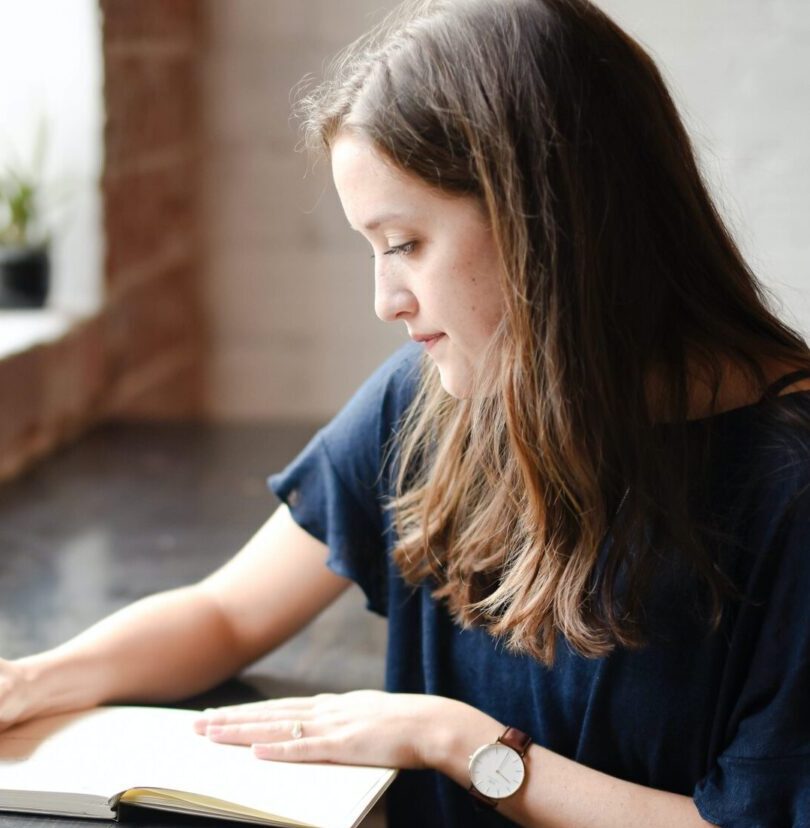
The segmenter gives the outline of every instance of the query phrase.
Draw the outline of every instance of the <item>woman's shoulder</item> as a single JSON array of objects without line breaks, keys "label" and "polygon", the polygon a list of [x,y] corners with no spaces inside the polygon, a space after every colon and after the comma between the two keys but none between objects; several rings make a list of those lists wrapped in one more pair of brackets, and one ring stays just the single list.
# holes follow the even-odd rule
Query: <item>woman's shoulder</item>
[{"label": "woman's shoulder", "polygon": [[376,377],[378,382],[382,382],[389,392],[394,391],[403,393],[407,396],[412,397],[418,382],[424,349],[417,342],[408,342],[397,349],[382,363],[372,376],[372,380]]},{"label": "woman's shoulder", "polygon": [[411,342],[400,347],[384,361],[368,378],[355,393],[346,408],[371,408],[385,420],[392,424],[400,418],[413,399],[418,387],[423,349],[416,343]]},{"label": "woman's shoulder", "polygon": [[356,391],[336,416],[319,432],[334,454],[364,452],[377,456],[399,424],[415,395],[419,380],[422,349],[414,343],[408,343],[398,349],[379,366]]},{"label": "woman's shoulder", "polygon": [[797,391],[759,403],[730,411],[712,418],[706,425],[710,435],[711,481],[706,506],[712,511],[724,512],[731,517],[735,526],[753,545],[768,547],[786,520],[793,522],[798,511],[807,511],[810,503],[810,391]]},{"label": "woman's shoulder", "polygon": [[760,468],[761,482],[766,484],[771,481],[781,484],[792,483],[794,487],[810,486],[810,390],[802,390],[764,401],[750,408],[750,417],[743,419],[743,427],[747,426],[748,443],[752,468]]},{"label": "woman's shoulder", "polygon": [[756,389],[743,380],[742,376],[729,368],[726,382],[721,385],[717,394],[719,408],[689,421],[686,426],[699,435],[709,435],[721,450],[719,459],[733,463],[753,464],[760,463],[770,464],[778,468],[783,461],[790,460],[792,465],[806,463],[810,454],[810,372],[783,362],[763,361],[762,366],[766,384],[764,388]]}]

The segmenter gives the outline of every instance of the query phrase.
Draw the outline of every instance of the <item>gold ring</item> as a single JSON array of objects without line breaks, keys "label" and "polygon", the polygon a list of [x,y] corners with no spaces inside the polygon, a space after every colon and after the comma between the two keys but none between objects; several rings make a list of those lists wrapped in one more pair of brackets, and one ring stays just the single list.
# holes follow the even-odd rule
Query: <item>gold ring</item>
[{"label": "gold ring", "polygon": [[298,739],[302,738],[303,734],[303,726],[301,720],[295,720],[292,727],[291,734],[293,739]]}]

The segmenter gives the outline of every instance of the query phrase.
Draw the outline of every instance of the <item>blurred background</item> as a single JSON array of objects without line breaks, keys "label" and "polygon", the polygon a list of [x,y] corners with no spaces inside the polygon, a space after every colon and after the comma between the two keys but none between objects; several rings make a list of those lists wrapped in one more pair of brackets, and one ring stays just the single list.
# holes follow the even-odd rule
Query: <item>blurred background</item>
[{"label": "blurred background", "polygon": [[[374,317],[372,268],[367,244],[346,226],[326,166],[295,150],[300,138],[290,115],[294,91],[306,76],[317,78],[335,52],[380,19],[395,4],[379,0],[0,0],[0,482],[0,658],[12,658],[51,647],[117,608],[151,592],[193,582],[223,562],[246,541],[275,506],[263,479],[284,466],[384,357],[404,341],[404,332]],[[600,4],[652,52],[667,77],[694,139],[707,177],[738,241],[786,319],[810,336],[810,5],[804,0],[601,0]],[[365,611],[359,590],[350,590],[294,641],[250,667],[228,694],[188,705],[382,686],[386,624]],[[384,824],[379,811],[366,824]]]},{"label": "blurred background", "polygon": [[[0,0],[0,170],[23,170],[39,188],[32,244],[49,241],[50,286],[44,308],[20,307],[0,309],[0,477],[6,478],[100,420],[197,420],[221,423],[321,423],[331,416],[366,375],[403,340],[403,332],[377,321],[372,309],[372,270],[364,240],[348,229],[331,186],[328,167],[295,150],[300,137],[289,113],[295,89],[306,76],[319,77],[328,58],[395,5],[384,0]],[[651,50],[664,70],[694,136],[707,175],[743,249],[791,322],[810,334],[810,282],[806,268],[810,243],[810,105],[810,4],[799,0],[602,0],[601,5]]]}]

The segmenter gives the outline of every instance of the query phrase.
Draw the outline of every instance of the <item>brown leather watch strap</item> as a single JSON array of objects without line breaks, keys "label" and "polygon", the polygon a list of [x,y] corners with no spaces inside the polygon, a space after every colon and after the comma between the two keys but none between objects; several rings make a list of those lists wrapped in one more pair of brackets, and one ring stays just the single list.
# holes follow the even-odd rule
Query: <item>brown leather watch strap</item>
[{"label": "brown leather watch strap", "polygon": [[530,745],[532,740],[530,736],[514,727],[508,727],[502,736],[499,737],[498,741],[512,748],[522,757]]},{"label": "brown leather watch strap", "polygon": [[483,794],[471,783],[468,792],[477,800],[478,808],[488,808],[493,809],[498,805],[498,800],[489,797]]}]

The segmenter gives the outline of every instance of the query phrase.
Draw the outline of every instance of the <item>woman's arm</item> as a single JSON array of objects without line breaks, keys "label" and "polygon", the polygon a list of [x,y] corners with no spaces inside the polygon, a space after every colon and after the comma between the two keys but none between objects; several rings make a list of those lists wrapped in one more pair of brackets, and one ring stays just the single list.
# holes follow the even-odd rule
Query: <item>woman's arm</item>
[{"label": "woman's arm", "polygon": [[174,701],[214,686],[300,630],[351,583],[325,567],[327,548],[295,524],[286,506],[281,507],[234,558],[200,583],[147,597],[105,618],[71,640],[48,651],[13,662],[0,662],[0,725],[50,712],[81,708],[112,701]]},{"label": "woman's arm", "polygon": [[[264,759],[290,761],[322,761],[406,768],[434,768],[468,789],[469,785],[468,758],[479,746],[493,742],[505,731],[505,724],[462,702],[438,696],[413,694],[394,694],[367,690],[343,694],[275,700],[208,711],[196,722],[197,731],[218,742],[253,745],[254,754]],[[521,790],[498,805],[498,812],[520,825],[541,828],[695,828],[710,825],[701,818],[691,797],[653,789],[612,777],[565,758],[534,744],[526,754],[526,778]],[[294,723],[300,724],[302,737],[292,738]]]},{"label": "woman's arm", "polygon": [[[548,828],[571,828],[576,825],[594,828],[690,828],[711,825],[700,817],[693,800],[689,797],[642,786],[599,772],[539,746],[532,744],[525,756],[526,775],[524,784],[518,792],[498,805],[497,811],[520,825]],[[457,708],[448,706],[448,719],[444,727],[435,728],[426,734],[427,764],[441,771],[465,787],[469,787],[468,758],[482,744],[494,742],[506,729],[505,725],[467,705]]]}]

